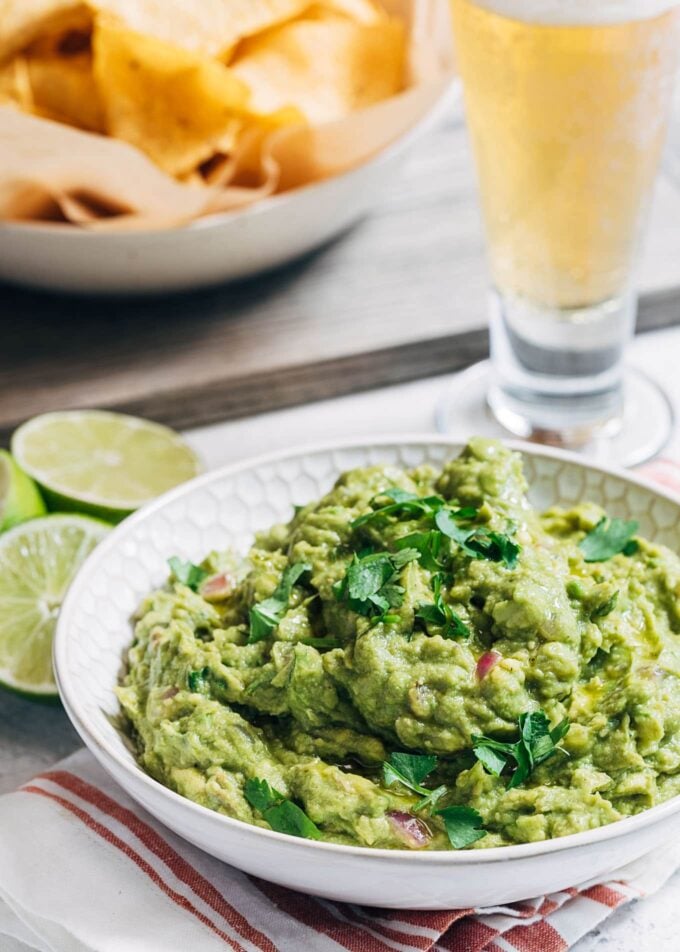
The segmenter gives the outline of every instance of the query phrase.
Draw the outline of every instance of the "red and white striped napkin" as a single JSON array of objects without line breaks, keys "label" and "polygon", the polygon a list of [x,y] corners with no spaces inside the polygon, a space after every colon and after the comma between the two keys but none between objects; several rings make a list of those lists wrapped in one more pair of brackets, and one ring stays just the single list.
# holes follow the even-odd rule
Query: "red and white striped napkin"
[{"label": "red and white striped napkin", "polygon": [[428,912],[412,912],[372,909],[308,897],[249,876],[218,861],[175,836],[130,800],[84,749],[0,800],[0,949],[4,952],[184,952],[191,948],[206,952],[307,952],[428,952],[563,952],[620,905],[656,890],[680,864],[680,844],[619,871],[612,882],[583,884],[560,893],[505,907]]},{"label": "red and white striped napkin", "polygon": [[[251,877],[216,860],[172,834],[130,799],[84,749],[0,800],[0,952],[185,952],[190,948],[205,952],[343,952],[563,952],[605,919],[616,907],[657,890],[680,865],[680,844],[673,844],[616,872],[608,880],[578,884],[566,891],[503,907],[427,912],[413,912],[372,909],[314,898]],[[649,476],[680,490],[680,465],[661,460],[646,469]]]}]

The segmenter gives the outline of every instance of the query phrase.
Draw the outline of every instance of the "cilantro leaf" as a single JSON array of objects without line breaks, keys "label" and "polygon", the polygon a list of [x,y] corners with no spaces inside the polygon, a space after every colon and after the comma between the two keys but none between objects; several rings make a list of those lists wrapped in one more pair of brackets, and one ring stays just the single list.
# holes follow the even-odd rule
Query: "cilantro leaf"
[{"label": "cilantro leaf", "polygon": [[415,617],[428,623],[441,627],[446,626],[446,616],[443,610],[435,604],[421,604],[416,612]]},{"label": "cilantro leaf", "polygon": [[[487,744],[478,743],[473,749],[474,754],[483,765],[488,772],[496,776],[500,776],[502,772],[508,764],[508,758],[513,755],[510,750],[506,751],[501,751]],[[512,745],[503,745],[511,749]]]},{"label": "cilantro leaf", "polygon": [[571,726],[569,720],[565,718],[555,726],[550,732],[550,736],[554,745],[557,745],[568,733]]},{"label": "cilantro leaf", "polygon": [[471,633],[469,628],[451,606],[444,601],[441,590],[442,580],[441,574],[436,574],[433,579],[434,603],[421,604],[415,615],[416,618],[442,628],[442,637],[454,639],[462,637],[469,637]]},{"label": "cilantro leaf", "polygon": [[414,811],[420,811],[427,807],[432,808],[446,791],[446,787],[442,785],[433,789],[429,789],[422,786],[422,782],[436,768],[438,761],[437,757],[433,755],[423,755],[395,752],[391,754],[389,762],[383,762],[383,777],[385,784],[389,786],[396,782],[400,783],[412,791],[421,795],[423,799],[414,807]]},{"label": "cilantro leaf", "polygon": [[[407,753],[393,752],[388,763],[384,764],[384,776],[388,785],[396,779],[412,789],[416,789],[422,782],[437,766],[437,757],[433,755],[419,755]],[[387,778],[388,772],[393,777],[389,781]]]},{"label": "cilantro leaf", "polygon": [[479,511],[476,507],[469,506],[453,511],[453,514],[456,519],[463,520],[469,520],[477,518]]},{"label": "cilantro leaf", "polygon": [[185,585],[195,592],[197,592],[200,584],[211,574],[199,566],[189,561],[185,561],[176,556],[174,556],[168,559],[168,564],[175,579],[180,583]]},{"label": "cilantro leaf", "polygon": [[280,803],[266,810],[263,815],[273,830],[302,838],[317,839],[323,838],[319,829],[301,808],[291,801],[285,800]]},{"label": "cilantro leaf", "polygon": [[283,572],[281,580],[274,593],[274,597],[287,603],[289,601],[292,589],[304,573],[311,571],[311,565],[304,562],[298,562],[286,567]]},{"label": "cilantro leaf", "polygon": [[285,799],[284,795],[271,787],[267,781],[257,778],[251,778],[246,781],[244,788],[244,794],[249,804],[262,813],[270,807],[279,803]]},{"label": "cilantro leaf", "polygon": [[473,752],[488,772],[499,777],[507,765],[515,764],[508,785],[508,790],[517,787],[529,777],[534,768],[554,754],[560,741],[565,737],[570,727],[570,722],[566,718],[550,730],[548,717],[543,711],[524,712],[518,719],[519,739],[513,743],[503,742],[481,735],[473,735]]},{"label": "cilantro leaf", "polygon": [[244,787],[244,794],[247,800],[263,817],[275,831],[299,837],[314,839],[320,839],[322,835],[318,828],[302,809],[279,792],[270,786],[267,781],[256,778],[249,778]]},{"label": "cilantro leaf", "polygon": [[253,644],[265,639],[274,631],[283,617],[287,604],[275,598],[271,597],[256,604],[249,610],[249,633],[248,644]]},{"label": "cilantro leaf", "polygon": [[483,527],[465,528],[459,525],[455,518],[457,514],[447,509],[443,509],[435,514],[435,524],[440,531],[459,545],[470,556],[477,559],[485,559],[497,562],[503,562],[509,569],[516,566],[520,548],[509,536]]},{"label": "cilantro leaf", "polygon": [[395,572],[389,553],[377,553],[360,558],[355,556],[347,571],[346,577],[347,581],[347,588],[350,598],[361,600],[366,600],[371,595],[376,594]]},{"label": "cilantro leaf", "polygon": [[399,550],[414,551],[418,553],[418,558],[422,567],[430,571],[439,572],[445,567],[445,562],[439,557],[446,555],[445,538],[441,531],[431,530],[422,532],[411,533],[397,540],[394,545]]},{"label": "cilantro leaf", "polygon": [[493,531],[478,529],[466,540],[466,547],[479,554],[483,558],[497,562],[502,562],[511,569],[516,567],[521,547],[507,535]]},{"label": "cilantro leaf", "polygon": [[287,609],[292,589],[304,573],[311,570],[311,565],[301,562],[285,567],[281,579],[272,596],[252,606],[249,612],[249,631],[248,644],[254,644],[269,637],[281,621]]},{"label": "cilantro leaf", "polygon": [[555,746],[551,740],[549,721],[547,717],[542,711],[530,713],[523,713],[518,720],[522,743],[529,756],[532,765],[537,765],[553,753]]},{"label": "cilantro leaf", "polygon": [[437,604],[422,604],[414,616],[417,618],[442,629],[442,637],[450,639],[465,638],[470,637],[470,631],[468,627],[456,612],[447,604],[442,602],[442,608]]},{"label": "cilantro leaf", "polygon": [[383,616],[390,609],[399,608],[403,603],[404,588],[394,582],[400,570],[409,562],[417,560],[418,552],[414,549],[407,548],[396,553],[381,552],[362,555],[354,554],[343,579],[335,583],[333,589],[336,599],[346,602],[350,609],[366,617]]},{"label": "cilantro leaf", "polygon": [[620,553],[630,555],[637,551],[638,545],[633,537],[638,532],[639,524],[636,520],[625,521],[617,518],[609,519],[604,515],[594,528],[587,533],[583,539],[578,543],[586,562],[594,562],[605,561]]},{"label": "cilantro leaf", "polygon": [[440,532],[460,545],[464,546],[465,542],[471,533],[471,529],[460,526],[454,517],[453,513],[447,509],[443,509],[435,514],[435,524]]},{"label": "cilantro leaf", "polygon": [[437,815],[443,818],[448,836],[452,846],[456,849],[460,849],[470,845],[488,834],[483,828],[483,819],[476,809],[466,806],[459,805],[446,807],[437,811]]},{"label": "cilantro leaf", "polygon": [[[419,518],[431,515],[446,505],[446,501],[441,497],[437,496],[422,497],[397,488],[392,488],[376,495],[370,502],[372,510],[355,519],[351,524],[351,529],[356,529],[369,523],[386,519],[392,516],[405,516],[411,518]],[[380,500],[384,498],[391,500],[389,503],[380,505]]]}]

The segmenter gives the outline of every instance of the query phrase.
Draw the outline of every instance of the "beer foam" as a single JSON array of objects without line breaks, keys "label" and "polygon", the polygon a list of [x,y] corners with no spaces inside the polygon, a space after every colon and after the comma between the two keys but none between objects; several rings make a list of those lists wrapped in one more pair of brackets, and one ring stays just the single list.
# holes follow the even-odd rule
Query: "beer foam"
[{"label": "beer foam", "polygon": [[549,25],[606,25],[654,18],[680,5],[680,0],[471,0],[475,4],[505,17],[533,23]]}]

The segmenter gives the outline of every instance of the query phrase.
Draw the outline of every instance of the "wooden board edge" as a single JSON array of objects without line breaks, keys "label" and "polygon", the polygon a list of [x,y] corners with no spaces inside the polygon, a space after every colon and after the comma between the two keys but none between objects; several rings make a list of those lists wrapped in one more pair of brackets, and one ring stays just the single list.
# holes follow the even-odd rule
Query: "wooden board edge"
[{"label": "wooden board edge", "polygon": [[[362,354],[343,356],[306,365],[296,365],[235,378],[213,381],[208,386],[203,382],[189,388],[169,389],[141,398],[117,402],[105,408],[150,418],[180,429],[188,429],[407,382],[422,378],[448,374],[462,369],[488,355],[488,331],[484,328],[407,343]],[[680,293],[675,289],[644,296],[640,302],[637,331],[646,332],[671,326],[680,320]],[[6,445],[13,430],[23,421],[17,420],[0,424],[0,443]]]}]

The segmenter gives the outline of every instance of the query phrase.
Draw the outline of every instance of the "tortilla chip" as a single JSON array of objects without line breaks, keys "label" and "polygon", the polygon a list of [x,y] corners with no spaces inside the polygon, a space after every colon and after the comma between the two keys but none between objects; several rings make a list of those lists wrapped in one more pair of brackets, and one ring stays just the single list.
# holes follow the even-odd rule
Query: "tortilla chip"
[{"label": "tortilla chip", "polygon": [[[371,0],[316,0],[319,7],[338,14],[343,14],[359,23],[372,24],[385,21],[385,11]],[[309,16],[309,12],[306,12],[305,16]]]},{"label": "tortilla chip", "polygon": [[0,0],[0,61],[45,36],[58,37],[70,29],[91,25],[96,13],[108,13],[119,17],[128,27],[149,37],[176,44],[186,50],[217,57],[224,55],[241,39],[300,14],[310,5],[310,0]]},{"label": "tortilla chip", "polygon": [[91,15],[85,4],[76,0],[0,0],[0,61],[6,60],[16,53],[23,50],[43,36],[57,37],[74,26],[81,27],[91,22]]},{"label": "tortilla chip", "polygon": [[89,53],[82,53],[75,56],[63,57],[54,55],[45,57],[29,56],[26,61],[34,108],[39,114],[88,130],[101,132],[105,130],[104,115],[98,89],[94,79],[92,58]]},{"label": "tortilla chip", "polygon": [[24,57],[16,57],[0,67],[0,104],[13,104],[26,111],[31,111],[33,103],[27,65]]},{"label": "tortilla chip", "polygon": [[406,38],[403,22],[389,18],[375,25],[360,24],[339,16],[326,14],[290,22],[243,41],[232,65],[233,72],[250,88],[252,108],[266,114],[286,106],[296,107],[312,124],[333,121],[395,94],[403,88],[406,58]]},{"label": "tortilla chip", "polygon": [[217,61],[204,59],[166,43],[131,31],[109,18],[100,18],[97,22],[93,39],[95,74],[103,104],[107,130],[111,135],[136,145],[168,173],[179,176],[187,174],[216,153],[229,151],[241,127],[243,114],[249,99],[248,89],[228,68]]},{"label": "tortilla chip", "polygon": [[66,125],[27,115],[12,109],[0,109],[0,219],[19,220],[33,219],[51,214],[50,207],[61,206],[64,197],[82,205],[87,203],[120,210],[127,216],[141,216],[159,223],[175,223],[193,218],[202,212],[209,197],[203,189],[190,189],[165,176],[151,161],[127,144],[70,128]]}]

